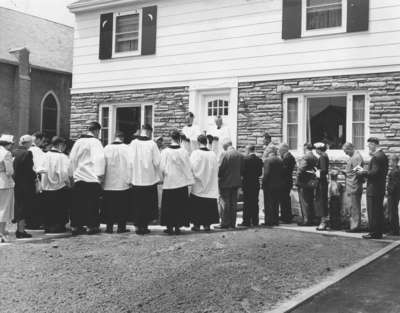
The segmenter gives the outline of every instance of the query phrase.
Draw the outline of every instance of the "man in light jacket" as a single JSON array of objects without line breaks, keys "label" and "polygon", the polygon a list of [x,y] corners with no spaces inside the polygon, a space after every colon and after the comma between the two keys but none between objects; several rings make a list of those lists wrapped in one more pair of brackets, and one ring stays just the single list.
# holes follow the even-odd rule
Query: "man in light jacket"
[{"label": "man in light jacket", "polygon": [[74,182],[73,195],[74,204],[71,211],[71,225],[73,234],[78,235],[86,232],[84,226],[88,226],[88,234],[95,234],[100,232],[99,227],[99,218],[100,198],[102,190],[101,185],[105,171],[105,159],[103,147],[98,137],[101,127],[99,123],[95,122],[90,122],[88,129],[88,133],[81,136],[74,145],[70,154],[70,164]]}]

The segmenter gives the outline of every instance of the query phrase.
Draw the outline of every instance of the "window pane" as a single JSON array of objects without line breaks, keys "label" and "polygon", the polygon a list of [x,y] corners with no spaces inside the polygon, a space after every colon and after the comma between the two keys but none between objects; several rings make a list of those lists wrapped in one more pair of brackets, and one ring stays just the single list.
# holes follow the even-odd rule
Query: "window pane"
[{"label": "window pane", "polygon": [[101,134],[101,140],[104,146],[108,144],[109,128],[109,109],[108,107],[104,107],[103,109],[102,107],[102,112],[101,127],[102,125]]},{"label": "window pane", "polygon": [[356,149],[360,149],[361,150],[365,148],[365,124],[363,123],[353,123],[353,144],[354,144]]},{"label": "window pane", "polygon": [[296,124],[292,124],[294,125],[288,125],[288,135],[287,142],[289,146],[290,149],[297,149],[298,143],[297,145],[298,131],[298,125]]},{"label": "window pane", "polygon": [[287,100],[287,115],[288,113],[287,119],[288,123],[297,123],[298,115],[298,99],[296,98],[291,98]]},{"label": "window pane", "polygon": [[353,97],[353,121],[356,122],[358,121],[363,122],[365,119],[365,96],[363,95],[356,95],[354,96]]},{"label": "window pane", "polygon": [[153,124],[153,107],[151,105],[147,105],[146,107],[145,105],[144,119],[145,119],[144,123],[152,126]]},{"label": "window pane", "polygon": [[307,30],[326,28],[333,27],[337,27],[341,26],[342,22],[342,0],[307,0]]},{"label": "window pane", "polygon": [[57,126],[58,108],[56,100],[52,94],[49,94],[46,98],[43,104],[42,121],[42,131],[47,138],[51,139],[52,137],[57,135]]},{"label": "window pane", "polygon": [[115,52],[123,52],[134,51],[138,50],[139,40],[139,14],[131,14],[129,15],[125,15],[116,17],[115,45]]},{"label": "window pane", "polygon": [[347,96],[336,96],[332,97],[323,97],[307,98],[307,107],[308,123],[307,127],[309,134],[309,139],[311,143],[322,142],[328,145],[330,149],[340,149],[345,142],[346,136],[346,116]]}]

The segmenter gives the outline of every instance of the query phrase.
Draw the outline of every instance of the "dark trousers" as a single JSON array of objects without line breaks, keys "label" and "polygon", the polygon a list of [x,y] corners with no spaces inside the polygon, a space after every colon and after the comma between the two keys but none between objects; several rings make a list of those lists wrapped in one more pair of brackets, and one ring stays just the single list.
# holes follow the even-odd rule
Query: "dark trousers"
[{"label": "dark trousers", "polygon": [[393,234],[399,234],[399,222],[398,207],[400,199],[400,195],[398,194],[389,194],[388,197],[388,206],[389,220],[390,232]]},{"label": "dark trousers", "polygon": [[314,206],[314,189],[310,188],[305,188],[299,187],[299,199],[301,210],[303,221],[303,223],[308,224],[312,224],[314,217],[315,219]]},{"label": "dark trousers", "polygon": [[340,229],[340,223],[341,225],[340,216],[341,204],[341,200],[340,196],[331,196],[329,202],[329,224],[332,229]]},{"label": "dark trousers", "polygon": [[220,210],[221,222],[221,226],[226,227],[236,227],[237,210],[238,192],[238,187],[232,187],[230,188],[220,188]]},{"label": "dark trousers", "polygon": [[59,190],[53,191],[43,191],[43,197],[44,219],[44,224],[46,229],[54,227],[64,227],[69,220],[69,216],[68,211],[69,211],[68,192],[69,192],[67,188],[64,188]]},{"label": "dark trousers", "polygon": [[369,231],[372,236],[382,236],[383,230],[384,214],[383,205],[384,195],[382,194],[383,195],[373,196],[367,195],[367,207],[368,215]]},{"label": "dark trousers", "polygon": [[43,193],[35,193],[34,196],[33,200],[31,204],[31,210],[28,215],[26,219],[26,224],[28,229],[29,228],[36,229],[40,227],[44,224],[44,214],[45,216],[44,202],[43,204],[44,198]]},{"label": "dark trousers", "polygon": [[249,185],[251,184],[243,186],[243,198],[244,202],[243,215],[243,224],[250,226],[257,226],[259,223],[259,195],[260,185]]},{"label": "dark trousers", "polygon": [[75,183],[73,190],[73,201],[74,205],[72,206],[71,215],[71,226],[74,227],[88,226],[90,228],[95,228],[99,226],[99,211],[100,207],[101,185],[97,183],[90,183],[79,181]]},{"label": "dark trousers", "polygon": [[289,223],[292,221],[293,215],[292,216],[291,200],[290,193],[292,188],[290,187],[285,187],[282,191],[281,202],[280,200],[281,218],[283,222]]},{"label": "dark trousers", "polygon": [[279,225],[279,204],[281,201],[283,192],[282,189],[277,189],[273,188],[263,187],[264,197],[265,219],[265,224],[270,226],[274,226]]}]

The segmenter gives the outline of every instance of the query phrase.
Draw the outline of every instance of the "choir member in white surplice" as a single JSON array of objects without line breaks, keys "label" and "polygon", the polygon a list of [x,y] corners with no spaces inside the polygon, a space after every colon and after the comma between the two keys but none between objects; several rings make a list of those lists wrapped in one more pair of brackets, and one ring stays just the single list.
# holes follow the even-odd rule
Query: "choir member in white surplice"
[{"label": "choir member in white surplice", "polygon": [[197,125],[193,124],[195,116],[192,112],[189,112],[186,118],[187,125],[183,127],[182,132],[183,137],[182,135],[183,142],[182,140],[182,145],[190,155],[194,150],[198,149],[198,144],[197,139],[200,134],[201,136],[201,132],[200,129]]},{"label": "choir member in white surplice", "polygon": [[219,193],[218,188],[218,163],[216,154],[207,148],[207,137],[201,134],[198,138],[200,148],[192,153],[190,158],[192,171],[195,183],[192,188],[190,199],[190,205],[191,211],[190,216],[190,220],[194,225],[192,228],[193,231],[200,231],[200,225],[203,225],[205,231],[210,231],[210,224],[219,223],[218,203],[217,201]]},{"label": "choir member in white surplice", "polygon": [[45,232],[56,233],[61,233],[66,231],[65,226],[69,220],[69,216],[68,212],[69,208],[69,198],[70,176],[70,162],[68,158],[64,153],[66,146],[66,140],[60,137],[53,137],[51,142],[52,148],[44,156],[42,166],[43,172],[42,177],[43,199]]},{"label": "choir member in white surplice", "polygon": [[130,147],[132,156],[133,168],[132,174],[133,196],[134,207],[133,210],[133,220],[136,227],[136,233],[142,235],[150,233],[148,226],[150,222],[158,218],[158,198],[157,185],[160,180],[160,174],[159,170],[160,162],[160,151],[155,142],[151,139],[152,129],[151,125],[143,125],[140,136],[139,136],[131,142]]},{"label": "choir member in white surplice", "polygon": [[129,217],[130,201],[131,192],[130,187],[132,180],[132,161],[130,149],[128,145],[124,144],[124,133],[121,132],[117,132],[114,142],[106,146],[104,149],[106,163],[105,174],[103,185],[103,189],[102,220],[107,224],[106,233],[113,233],[113,227],[116,222],[118,226],[117,232],[120,233],[128,232],[126,225]]},{"label": "choir member in white surplice", "polygon": [[168,228],[164,231],[168,234],[180,234],[180,227],[185,226],[189,226],[189,192],[188,187],[194,183],[193,176],[191,170],[189,154],[184,148],[180,146],[180,135],[179,131],[175,130],[171,133],[172,144],[169,147],[164,149],[161,154],[161,164],[160,166],[163,179],[163,190],[161,212],[161,225]]},{"label": "choir member in white surplice", "polygon": [[77,140],[72,149],[70,155],[70,164],[74,182],[73,195],[73,204],[71,210],[71,225],[73,234],[78,235],[86,232],[85,225],[89,228],[88,234],[95,234],[99,232],[99,216],[100,198],[102,191],[101,184],[103,180],[105,171],[105,159],[103,146],[98,138],[101,127],[99,123],[95,122],[91,122],[88,128],[88,133],[83,135]]},{"label": "choir member in white surplice", "polygon": [[223,124],[223,120],[221,116],[218,116],[215,120],[215,125],[208,131],[207,135],[213,136],[212,137],[211,149],[217,156],[217,160],[219,160],[221,155],[223,151],[222,143],[226,140],[231,140],[231,136],[229,128],[225,125]]}]

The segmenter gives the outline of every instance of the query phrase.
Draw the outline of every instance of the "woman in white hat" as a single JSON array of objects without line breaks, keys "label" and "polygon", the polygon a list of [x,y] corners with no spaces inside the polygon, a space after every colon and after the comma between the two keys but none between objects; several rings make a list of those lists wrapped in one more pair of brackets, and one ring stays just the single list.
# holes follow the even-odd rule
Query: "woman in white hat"
[{"label": "woman in white hat", "polygon": [[14,181],[12,177],[13,173],[13,163],[12,156],[10,150],[12,146],[13,142],[13,136],[3,134],[0,138],[0,200],[0,242],[3,243],[6,241],[6,224],[12,221],[14,214]]}]

